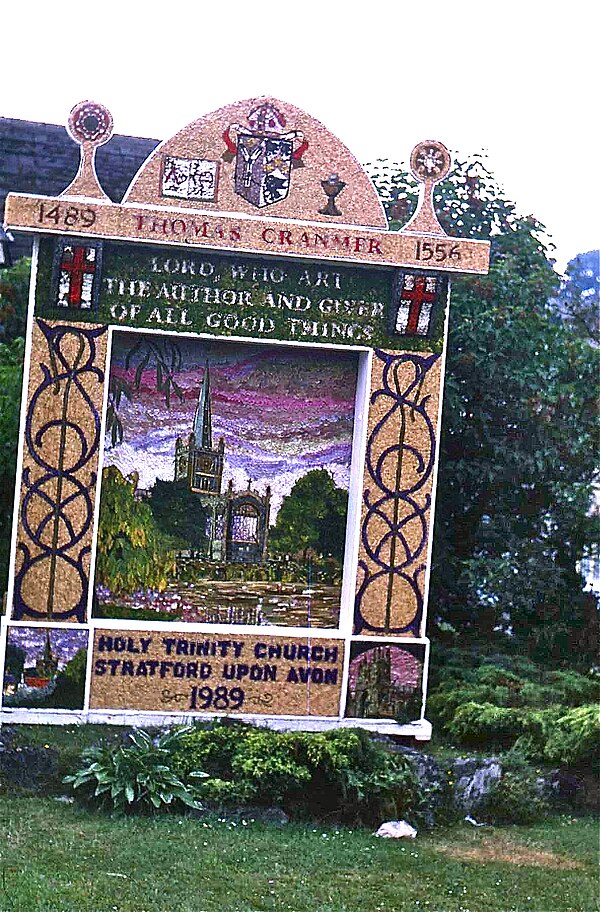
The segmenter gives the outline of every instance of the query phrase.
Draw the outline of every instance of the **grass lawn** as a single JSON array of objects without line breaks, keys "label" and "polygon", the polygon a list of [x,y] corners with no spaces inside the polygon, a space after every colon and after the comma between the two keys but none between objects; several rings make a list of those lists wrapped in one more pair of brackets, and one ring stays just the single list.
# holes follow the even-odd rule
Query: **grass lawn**
[{"label": "grass lawn", "polygon": [[112,818],[49,798],[17,798],[0,796],[0,912],[264,912],[397,912],[414,909],[438,912],[592,912],[597,908],[596,854],[597,824],[590,818],[557,817],[539,827],[473,828],[465,824],[419,836],[415,841],[378,840],[365,830],[315,828],[292,825],[279,829],[256,823],[236,824],[174,816],[151,818]]}]

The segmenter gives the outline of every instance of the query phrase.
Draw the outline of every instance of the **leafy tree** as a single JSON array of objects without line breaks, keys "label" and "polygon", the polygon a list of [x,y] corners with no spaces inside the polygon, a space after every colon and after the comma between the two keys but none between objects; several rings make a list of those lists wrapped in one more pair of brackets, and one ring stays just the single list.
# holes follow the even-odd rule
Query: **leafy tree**
[{"label": "leafy tree", "polygon": [[26,659],[26,654],[25,650],[12,644],[8,641],[6,647],[5,670],[5,674],[12,675],[16,681],[20,681],[22,675],[24,670]]},{"label": "leafy tree", "polygon": [[171,541],[162,534],[157,527],[148,504],[138,501],[135,496],[138,480],[136,472],[125,478],[115,466],[109,466],[103,470],[97,549],[97,582],[109,588],[115,595],[130,594],[141,589],[152,588],[161,591],[166,587],[169,574],[174,572],[175,564]]},{"label": "leafy tree", "polygon": [[82,709],[84,701],[86,666],[87,662],[87,649],[83,648],[78,650],[74,656],[57,675],[56,685],[50,699],[50,705],[57,708]]},{"label": "leafy tree", "polygon": [[276,554],[300,555],[306,560],[310,551],[325,557],[332,557],[340,561],[343,559],[348,493],[337,487],[330,474],[324,469],[316,469],[309,472],[295,483],[289,495],[284,498],[278,514],[275,526],[270,535],[270,550]]},{"label": "leafy tree", "polygon": [[10,343],[15,339],[25,335],[29,289],[31,259],[27,257],[22,257],[11,267],[0,272],[0,341]]},{"label": "leafy tree", "polygon": [[207,514],[198,497],[190,491],[186,480],[168,481],[157,479],[150,492],[149,505],[157,525],[164,534],[170,536],[180,548],[202,550],[206,544],[206,536],[205,531]]},{"label": "leafy tree", "polygon": [[[460,277],[453,282],[430,600],[439,617],[469,635],[490,637],[495,630],[512,633],[538,655],[571,656],[574,642],[581,658],[590,655],[595,611],[575,566],[593,533],[588,513],[595,471],[598,410],[595,394],[599,354],[566,324],[556,321],[547,302],[556,294],[558,283],[544,240],[544,228],[532,217],[520,217],[479,157],[469,162],[460,162],[435,191],[440,220],[450,235],[492,238],[490,275]],[[381,163],[373,167],[374,178],[395,228],[405,222],[415,202],[415,182],[399,167]]]},{"label": "leafy tree", "polygon": [[4,531],[0,538],[0,600],[7,587],[10,550],[10,531],[12,523],[16,460],[19,431],[19,413],[20,405],[24,343],[24,339],[16,339],[10,344],[0,344],[0,528]]}]

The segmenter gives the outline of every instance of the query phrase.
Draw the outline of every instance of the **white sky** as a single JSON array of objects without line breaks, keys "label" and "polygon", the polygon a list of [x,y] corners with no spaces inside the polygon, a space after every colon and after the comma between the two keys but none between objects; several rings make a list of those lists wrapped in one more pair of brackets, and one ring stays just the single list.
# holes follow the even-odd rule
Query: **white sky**
[{"label": "white sky", "polygon": [[104,103],[113,114],[116,132],[165,139],[194,119],[225,104],[258,95],[272,95],[300,107],[323,122],[363,163],[380,157],[406,162],[413,146],[424,138],[438,139],[463,156],[486,149],[490,167],[522,215],[532,213],[546,225],[556,246],[557,269],[562,270],[572,256],[599,247],[598,54],[599,4],[588,0],[553,3],[536,0],[393,2],[386,0],[291,0],[275,3],[256,0],[175,0],[158,3],[107,0],[101,3],[37,0],[24,4],[8,0],[0,14],[0,116],[64,124],[72,105],[87,97]]}]

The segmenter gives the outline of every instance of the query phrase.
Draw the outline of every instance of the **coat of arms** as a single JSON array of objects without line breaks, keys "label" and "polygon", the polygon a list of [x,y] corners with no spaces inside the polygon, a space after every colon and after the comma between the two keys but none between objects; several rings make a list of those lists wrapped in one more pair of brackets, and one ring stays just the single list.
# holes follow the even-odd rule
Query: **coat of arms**
[{"label": "coat of arms", "polygon": [[[227,148],[223,155],[223,160],[232,161],[235,157],[235,191],[247,201],[260,208],[282,201],[288,196],[292,167],[303,167],[302,156],[308,147],[308,143],[301,132],[296,130],[285,132],[286,124],[284,115],[273,104],[265,102],[251,110],[248,119],[249,127],[233,124],[229,126],[223,135]],[[232,138],[237,133],[237,139]]]}]

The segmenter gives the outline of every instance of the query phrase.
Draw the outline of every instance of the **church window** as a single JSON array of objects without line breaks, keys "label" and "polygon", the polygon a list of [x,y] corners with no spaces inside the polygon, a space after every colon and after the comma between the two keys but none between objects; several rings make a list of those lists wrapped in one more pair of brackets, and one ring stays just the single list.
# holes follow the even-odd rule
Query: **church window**
[{"label": "church window", "polygon": [[194,480],[194,488],[198,490],[205,491],[210,491],[214,489],[214,482],[212,477],[196,472]]},{"label": "church window", "polygon": [[231,517],[230,536],[233,541],[244,542],[258,542],[258,514],[255,508],[248,504],[242,504]]}]

